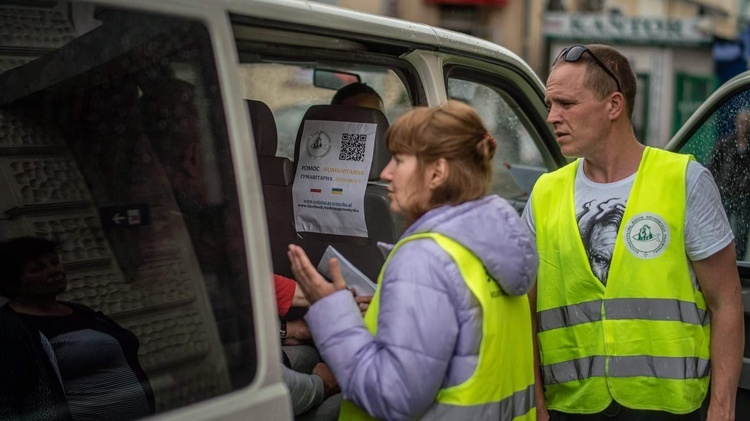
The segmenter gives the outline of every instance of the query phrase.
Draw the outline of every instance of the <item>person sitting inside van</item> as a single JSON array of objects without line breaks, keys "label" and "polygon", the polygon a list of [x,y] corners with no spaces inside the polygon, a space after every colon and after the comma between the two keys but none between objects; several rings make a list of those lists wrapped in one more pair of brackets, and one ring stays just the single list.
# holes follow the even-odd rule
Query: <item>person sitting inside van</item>
[{"label": "person sitting inside van", "polygon": [[381,96],[372,88],[364,83],[356,82],[344,86],[335,93],[331,101],[331,105],[336,105],[355,106],[380,110],[382,113],[384,110],[384,105]]},{"label": "person sitting inside van", "polygon": [[67,286],[66,271],[57,253],[58,243],[43,238],[19,237],[0,243],[0,294],[10,300],[0,310],[0,419],[84,420],[89,419],[138,419],[154,413],[154,398],[149,381],[138,360],[139,339],[134,334],[103,314],[84,305],[57,300],[57,296],[65,291]]}]

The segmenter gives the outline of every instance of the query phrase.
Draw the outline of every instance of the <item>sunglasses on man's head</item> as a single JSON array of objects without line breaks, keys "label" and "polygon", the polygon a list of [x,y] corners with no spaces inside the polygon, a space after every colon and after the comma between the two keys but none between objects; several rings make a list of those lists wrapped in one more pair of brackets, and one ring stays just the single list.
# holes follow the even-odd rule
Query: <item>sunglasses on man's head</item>
[{"label": "sunglasses on man's head", "polygon": [[616,82],[617,88],[617,92],[622,92],[619,79],[616,76],[588,47],[581,45],[575,45],[573,46],[564,48],[553,62],[553,67],[561,58],[568,62],[575,62],[579,60],[584,53],[588,53],[597,64]]}]

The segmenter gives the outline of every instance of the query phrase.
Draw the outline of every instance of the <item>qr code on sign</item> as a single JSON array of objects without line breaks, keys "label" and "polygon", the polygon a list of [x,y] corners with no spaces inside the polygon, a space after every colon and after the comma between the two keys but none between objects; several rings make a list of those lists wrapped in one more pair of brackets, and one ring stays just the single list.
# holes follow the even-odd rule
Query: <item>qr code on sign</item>
[{"label": "qr code on sign", "polygon": [[341,151],[339,156],[339,160],[346,161],[357,161],[362,162],[364,161],[365,153],[366,139],[367,135],[363,134],[353,134],[343,133],[342,136]]}]

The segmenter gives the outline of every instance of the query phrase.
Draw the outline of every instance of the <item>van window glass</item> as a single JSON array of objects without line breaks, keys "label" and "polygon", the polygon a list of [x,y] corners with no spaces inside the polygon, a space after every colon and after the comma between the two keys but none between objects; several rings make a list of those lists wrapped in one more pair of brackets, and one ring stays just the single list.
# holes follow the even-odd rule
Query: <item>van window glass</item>
[{"label": "van window glass", "polygon": [[[86,3],[42,1],[22,6],[0,6],[0,23],[6,36],[0,37],[0,192],[0,240],[23,236],[40,236],[60,242],[59,256],[67,272],[67,289],[56,296],[58,300],[88,307],[135,335],[140,345],[133,365],[139,365],[149,383],[156,413],[199,402],[249,385],[256,375],[256,353],[246,256],[233,164],[212,47],[207,29],[199,22],[182,18],[144,14]],[[94,397],[69,382],[63,372],[68,407],[75,412],[80,399],[116,416],[118,408],[132,403],[113,398],[120,390],[118,385],[102,386]],[[75,364],[95,354],[67,351],[64,359]],[[49,364],[36,359],[34,380]],[[63,352],[50,337],[53,352]]]},{"label": "van window glass", "polygon": [[738,261],[750,261],[750,253],[747,248],[750,231],[750,91],[741,91],[730,98],[711,114],[681,148],[679,152],[692,154],[698,161],[710,170],[719,189],[724,207],[733,230]]},{"label": "van window glass", "polygon": [[276,156],[294,159],[294,145],[297,133],[304,114],[311,105],[329,104],[336,90],[314,85],[314,68],[330,69],[358,75],[361,81],[375,90],[383,98],[384,113],[391,123],[399,116],[411,108],[411,100],[402,80],[394,70],[384,67],[365,65],[356,66],[326,65],[321,64],[317,66],[271,63],[250,63],[240,65],[239,70],[245,98],[264,102],[272,111],[277,125],[278,141]]},{"label": "van window glass", "polygon": [[449,77],[447,89],[449,98],[465,102],[478,111],[490,133],[497,141],[497,149],[493,162],[494,178],[492,186],[493,192],[507,199],[526,198],[530,192],[536,179],[546,170],[543,158],[532,136],[522,120],[522,111],[507,95],[503,95],[500,89],[470,80]]}]

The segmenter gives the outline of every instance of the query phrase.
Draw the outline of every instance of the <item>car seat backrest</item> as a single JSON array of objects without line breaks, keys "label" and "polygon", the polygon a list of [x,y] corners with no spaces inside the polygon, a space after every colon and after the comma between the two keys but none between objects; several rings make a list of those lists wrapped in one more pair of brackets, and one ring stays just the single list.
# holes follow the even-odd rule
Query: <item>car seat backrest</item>
[{"label": "car seat backrest", "polygon": [[260,101],[252,100],[246,100],[250,117],[262,181],[263,185],[289,186],[292,184],[294,173],[294,167],[292,162],[288,159],[276,156],[278,138],[275,120],[271,110],[266,104]]},{"label": "car seat backrest", "polygon": [[292,183],[294,175],[294,165],[289,159],[275,156],[278,142],[276,125],[274,117],[269,107],[264,102],[253,100],[246,100],[248,107],[256,149],[263,193],[273,266],[274,272],[288,277],[292,276],[286,251],[289,244],[296,240],[296,232],[294,228],[294,220],[292,196]]},{"label": "car seat backrest", "polygon": [[[335,105],[317,105],[311,107],[304,116],[297,135],[295,147],[295,157],[296,171],[295,182],[299,181],[300,169],[300,153],[307,153],[309,139],[303,139],[306,123],[313,121],[374,124],[376,128],[372,148],[372,159],[367,177],[367,184],[364,190],[363,204],[366,236],[345,235],[334,232],[311,232],[296,225],[298,242],[306,251],[314,264],[318,263],[328,245],[334,246],[337,250],[374,281],[385,259],[377,246],[378,241],[393,243],[397,240],[396,224],[389,209],[390,205],[385,185],[379,182],[380,174],[390,160],[390,154],[386,148],[385,135],[389,125],[387,119],[381,111],[369,108]],[[335,185],[330,183],[318,198],[336,200],[336,196],[329,195]]]}]

